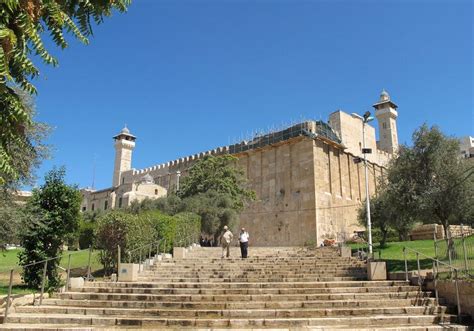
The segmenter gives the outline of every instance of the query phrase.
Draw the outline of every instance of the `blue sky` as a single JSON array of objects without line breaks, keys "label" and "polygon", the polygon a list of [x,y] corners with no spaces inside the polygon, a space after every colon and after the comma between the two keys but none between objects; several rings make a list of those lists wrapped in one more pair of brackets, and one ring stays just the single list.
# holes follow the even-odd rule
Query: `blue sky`
[{"label": "blue sky", "polygon": [[41,66],[42,76],[35,81],[39,91],[37,99],[38,120],[47,122],[56,128],[48,141],[54,148],[53,159],[44,162],[38,173],[39,177],[54,166],[66,165],[67,180],[82,187],[91,185],[94,160],[96,165],[95,186],[102,189],[111,185],[114,153],[112,137],[126,124],[138,138],[133,160],[134,168],[145,167],[228,144],[247,133],[307,118],[327,120],[328,114],[338,109],[363,114],[378,98],[384,87],[399,106],[399,140],[410,143],[412,132],[423,123],[439,125],[445,133],[456,136],[473,135],[473,6],[471,1],[452,0],[342,1],[197,0],[188,1],[134,0],[127,14],[115,14],[96,29],[89,46],[71,40],[70,48],[62,51],[48,43],[48,48],[61,61],[58,68]]}]

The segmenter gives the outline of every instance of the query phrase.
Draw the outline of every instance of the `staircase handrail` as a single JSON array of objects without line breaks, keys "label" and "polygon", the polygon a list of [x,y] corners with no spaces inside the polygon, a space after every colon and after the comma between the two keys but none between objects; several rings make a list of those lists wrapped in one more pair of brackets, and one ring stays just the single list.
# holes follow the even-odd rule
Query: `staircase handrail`
[{"label": "staircase handrail", "polygon": [[69,288],[70,278],[71,260],[71,256],[87,250],[89,251],[87,271],[86,279],[89,280],[91,277],[91,263],[92,247],[90,244],[89,248],[75,251],[71,252],[67,254],[61,254],[54,257],[41,260],[30,263],[23,265],[18,265],[12,268],[10,268],[10,272],[8,290],[4,313],[4,323],[6,323],[8,317],[9,309],[11,302],[13,279],[14,271],[20,268],[27,268],[36,265],[40,264],[44,264],[43,270],[43,274],[41,286],[41,290],[39,298],[39,305],[41,305],[43,301],[45,287],[48,262],[59,259],[64,257],[68,257],[68,263],[67,270],[59,266],[60,269],[67,271],[66,285],[65,286],[67,290]]},{"label": "staircase handrail", "polygon": [[414,249],[406,246],[404,246],[403,249],[405,268],[405,279],[408,283],[408,271],[407,250],[414,252],[416,255],[417,260],[418,278],[418,283],[421,292],[423,281],[421,274],[420,259],[419,260],[420,255],[429,259],[432,260],[433,281],[434,285],[435,295],[437,305],[439,304],[439,300],[437,283],[439,272],[439,265],[441,264],[446,266],[450,269],[451,279],[453,270],[454,272],[454,276],[456,295],[457,311],[458,319],[462,318],[461,317],[461,309],[459,293],[458,277],[458,273],[460,269],[453,266],[437,259],[429,256]]},{"label": "staircase handrail", "polygon": [[146,244],[130,250],[128,250],[129,255],[130,254],[149,246],[156,245],[154,244],[158,245],[164,238],[161,238],[156,241],[156,240]]},{"label": "staircase handrail", "polygon": [[[179,243],[184,243],[184,246],[187,246],[188,243],[191,244],[193,240],[196,236],[196,234],[191,234],[189,235],[183,239],[184,238],[181,238],[177,240],[175,240]],[[174,241],[173,244],[174,246]]]},{"label": "staircase handrail", "polygon": [[20,268],[24,268],[29,267],[34,265],[52,261],[66,256],[73,255],[79,253],[83,251],[90,250],[90,246],[89,248],[84,249],[71,252],[72,253],[62,254],[58,255],[54,257],[45,259],[38,261],[33,262],[25,265],[18,265],[13,268],[7,269],[8,270],[12,269],[15,270]]},{"label": "staircase handrail", "polygon": [[[431,257],[410,247],[404,246],[403,249],[404,251],[407,250],[411,251],[418,255],[419,257],[420,255],[422,256],[429,259],[438,264],[442,264],[442,265],[446,266],[454,271],[460,272],[464,272],[461,269],[453,266],[448,263],[439,260],[439,259]],[[407,264],[406,262],[405,266],[406,268],[405,269],[406,273],[408,272],[407,269]],[[407,262],[406,257],[406,254],[404,254],[405,256],[405,261]]]}]

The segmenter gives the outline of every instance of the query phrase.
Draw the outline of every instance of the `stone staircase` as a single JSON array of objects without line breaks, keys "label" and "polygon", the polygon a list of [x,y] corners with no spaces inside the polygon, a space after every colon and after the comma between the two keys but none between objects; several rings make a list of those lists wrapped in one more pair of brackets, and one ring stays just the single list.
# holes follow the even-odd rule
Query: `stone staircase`
[{"label": "stone staircase", "polygon": [[438,306],[430,293],[420,292],[419,288],[402,281],[367,281],[366,268],[364,263],[353,258],[340,258],[335,248],[304,249],[300,248],[251,248],[249,259],[240,260],[238,249],[233,247],[230,259],[220,259],[220,248],[197,248],[190,251],[184,260],[161,260],[147,270],[141,273],[137,282],[87,282],[85,287],[72,289],[53,298],[45,299],[42,306],[28,306],[18,307],[9,316],[8,324],[0,325],[0,329],[19,330],[93,330],[116,329],[255,329],[296,330],[439,330],[447,328],[451,330],[467,330],[469,328],[453,324],[454,318],[444,306]]}]

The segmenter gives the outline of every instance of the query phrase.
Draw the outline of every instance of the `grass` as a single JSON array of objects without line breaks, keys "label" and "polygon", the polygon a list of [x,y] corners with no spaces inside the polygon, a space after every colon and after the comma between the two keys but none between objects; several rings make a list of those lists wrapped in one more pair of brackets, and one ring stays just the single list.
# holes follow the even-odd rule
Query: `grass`
[{"label": "grass", "polygon": [[[387,267],[389,271],[405,271],[403,247],[409,248],[406,255],[407,257],[408,270],[417,270],[417,262],[416,253],[409,249],[417,251],[427,256],[419,255],[421,269],[431,269],[433,265],[433,261],[425,256],[433,258],[436,256],[435,249],[434,240],[417,240],[415,241],[393,242],[386,243],[385,247],[381,248],[378,243],[374,245],[374,251],[376,259],[381,259],[387,262]],[[456,255],[452,260],[452,264],[459,268],[464,269],[464,261],[463,248],[461,239],[455,239],[455,249]],[[468,258],[468,266],[471,270],[474,269],[474,236],[469,236],[465,241],[466,250]],[[445,241],[442,242],[438,241],[438,255],[440,260],[447,262],[446,245]],[[358,248],[363,246],[359,244],[350,244],[354,253]]]},{"label": "grass", "polygon": [[[18,264],[18,254],[21,250],[8,250],[10,251],[0,252],[0,295],[8,294],[8,287],[10,272],[11,269],[15,269],[14,272],[12,293],[17,294],[26,294],[35,292],[35,290],[29,289],[24,286],[21,281],[21,268]],[[89,255],[89,250],[85,250],[81,251],[77,251],[65,252],[59,266],[66,269],[68,264],[68,259],[67,254],[72,252],[71,259],[71,276],[78,276],[86,274]],[[102,267],[98,259],[99,255],[99,251],[93,251],[91,258],[91,268],[92,272],[102,269]]]}]

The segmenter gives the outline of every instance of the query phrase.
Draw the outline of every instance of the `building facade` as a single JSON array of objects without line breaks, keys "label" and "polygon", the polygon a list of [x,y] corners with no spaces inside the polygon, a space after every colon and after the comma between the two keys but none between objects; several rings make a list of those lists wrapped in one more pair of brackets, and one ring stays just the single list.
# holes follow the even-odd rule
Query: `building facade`
[{"label": "building facade", "polygon": [[[257,199],[245,208],[240,217],[240,225],[246,227],[252,234],[252,244],[260,246],[290,246],[311,243],[320,244],[324,239],[348,237],[361,228],[357,219],[357,211],[365,199],[364,163],[357,163],[353,160],[361,157],[364,144],[362,133],[364,124],[359,116],[339,110],[331,114],[328,123],[320,121],[306,121],[281,130],[257,136],[250,140],[219,148],[139,170],[132,168],[132,153],[136,139],[126,127],[114,137],[116,153],[112,187],[101,191],[83,190],[82,211],[126,207],[133,201],[164,196],[177,187],[181,176],[185,176],[193,163],[207,155],[231,154],[236,156],[247,177],[250,188],[256,192]],[[384,177],[384,167],[398,150],[398,141],[396,119],[398,115],[396,106],[391,100],[387,92],[383,91],[379,99],[374,105],[379,128],[379,140],[377,141],[374,127],[365,123],[365,145],[373,151],[367,155],[369,194],[377,194],[378,181]]]},{"label": "building facade", "polygon": [[460,147],[461,157],[466,158],[474,158],[474,137],[468,136],[460,138]]}]

